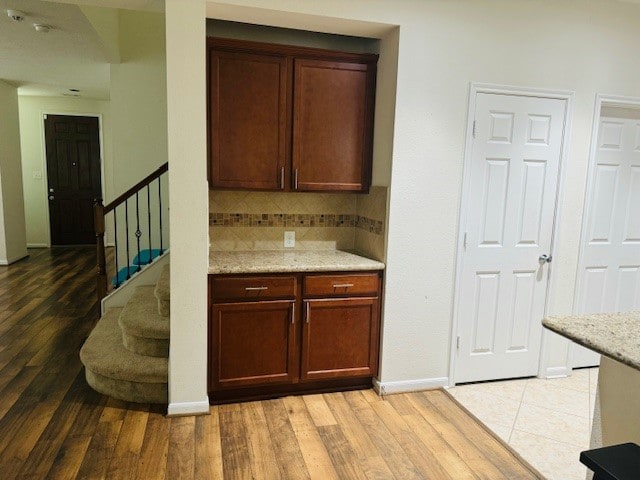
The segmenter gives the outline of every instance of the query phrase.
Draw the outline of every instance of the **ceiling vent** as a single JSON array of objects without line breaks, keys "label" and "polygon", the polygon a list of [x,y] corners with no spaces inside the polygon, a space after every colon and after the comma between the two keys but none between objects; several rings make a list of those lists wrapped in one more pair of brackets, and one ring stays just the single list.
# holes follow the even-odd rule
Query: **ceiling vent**
[{"label": "ceiling vent", "polygon": [[8,11],[7,9],[7,14],[10,19],[15,22],[20,22],[24,20],[26,16],[27,15],[23,12],[18,10],[9,9]]}]

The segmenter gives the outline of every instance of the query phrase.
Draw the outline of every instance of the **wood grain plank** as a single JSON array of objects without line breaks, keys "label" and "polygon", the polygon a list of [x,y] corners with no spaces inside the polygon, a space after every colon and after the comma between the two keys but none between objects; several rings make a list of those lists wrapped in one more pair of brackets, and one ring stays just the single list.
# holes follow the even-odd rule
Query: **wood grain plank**
[{"label": "wood grain plank", "polygon": [[391,433],[384,423],[374,410],[373,406],[380,402],[376,401],[370,403],[365,395],[360,392],[349,392],[345,394],[345,398],[352,408],[359,422],[364,425],[372,441],[384,457],[389,468],[397,478],[406,479],[422,479],[423,477],[395,437]]},{"label": "wood grain plank", "polygon": [[440,390],[431,390],[422,394],[454,425],[460,430],[464,432],[469,441],[478,445],[482,445],[482,450],[497,468],[508,478],[537,478],[536,474],[526,466],[516,459],[514,455],[489,433],[445,392]]},{"label": "wood grain plank", "polygon": [[358,461],[355,453],[349,444],[342,431],[340,425],[328,425],[318,427],[319,434],[332,460],[332,462],[340,478],[360,480],[367,480],[367,477]]},{"label": "wood grain plank", "polygon": [[246,439],[246,435],[242,410],[238,405],[220,405],[219,410],[221,444],[223,463],[223,468],[224,478],[254,478],[251,467],[249,452],[249,448]]},{"label": "wood grain plank", "polygon": [[[171,419],[164,417],[160,408],[156,406],[151,406],[149,416],[145,430],[145,434],[138,462],[135,479],[140,480],[161,480],[165,478],[167,467]],[[208,478],[206,477],[196,477],[199,478]]]},{"label": "wood grain plank", "polygon": [[195,439],[195,479],[223,479],[223,466],[219,412],[218,408],[212,408],[209,415],[200,416],[196,418]]},{"label": "wood grain plank", "polygon": [[[460,456],[456,450],[451,447],[445,439],[441,437],[438,431],[432,426],[420,415],[404,415],[403,418],[407,424],[411,426],[416,435],[422,442],[427,449],[436,457],[443,467],[446,472],[454,479],[467,480],[474,480],[479,478],[467,464],[463,458],[467,459],[467,451],[462,451]],[[493,472],[497,473],[496,480],[502,479],[500,472]]]},{"label": "wood grain plank", "polygon": [[250,402],[245,405],[243,409],[249,456],[253,473],[256,478],[262,478],[277,479],[281,478],[281,473],[275,453],[271,444],[269,431],[261,402]]},{"label": "wood grain plank", "polygon": [[57,453],[53,461],[50,469],[47,473],[45,478],[53,480],[71,480],[77,478],[80,467],[88,449],[92,439],[91,435],[79,435],[75,436],[70,436],[66,438],[64,443]]},{"label": "wood grain plank", "polygon": [[429,478],[435,478],[448,479],[452,478],[432,453],[420,446],[421,442],[415,434],[398,413],[388,402],[377,402],[371,404],[374,410],[397,441],[413,464],[425,475]]},{"label": "wood grain plank", "polygon": [[124,418],[122,425],[107,472],[107,478],[112,479],[131,479],[135,478],[137,471],[139,457],[142,449],[148,418],[149,418],[148,405],[129,405]]},{"label": "wood grain plank", "polygon": [[291,397],[285,397],[283,401],[288,413],[289,420],[295,435],[311,480],[337,480],[339,477],[333,465],[330,457],[302,397]]},{"label": "wood grain plank", "polygon": [[262,404],[275,451],[278,452],[279,457],[287,460],[279,462],[283,477],[289,479],[310,479],[309,474],[306,468],[302,454],[296,437],[288,417],[287,411],[282,400],[278,399],[274,400],[263,401]]},{"label": "wood grain plank", "polygon": [[169,448],[166,475],[165,476],[166,480],[180,479],[189,480],[195,478],[195,417],[177,417],[171,419],[169,442]]},{"label": "wood grain plank", "polygon": [[308,410],[316,426],[336,425],[337,422],[327,405],[324,398],[320,393],[316,395],[308,395],[303,397]]}]

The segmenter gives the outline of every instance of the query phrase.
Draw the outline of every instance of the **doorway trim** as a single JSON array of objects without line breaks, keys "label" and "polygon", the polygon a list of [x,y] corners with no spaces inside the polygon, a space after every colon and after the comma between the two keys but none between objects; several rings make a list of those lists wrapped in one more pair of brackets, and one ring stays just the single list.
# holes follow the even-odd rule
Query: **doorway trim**
[{"label": "doorway trim", "polygon": [[[599,128],[600,126],[601,110],[603,106],[626,108],[640,109],[640,98],[597,93],[595,99],[591,138],[584,195],[579,248],[577,265],[574,284],[575,286],[573,300],[572,314],[577,315],[578,303],[583,284],[581,273],[585,267],[584,262],[584,241],[587,234],[586,227],[587,217],[591,207],[591,200],[592,196],[589,189],[592,184],[595,168]],[[567,351],[567,367],[570,373],[573,369],[573,354],[575,347],[574,342],[570,342]]]},{"label": "doorway trim", "polygon": [[[449,386],[455,386],[455,375],[457,352],[457,339],[459,328],[459,299],[461,275],[463,262],[464,240],[463,230],[467,222],[467,209],[471,176],[471,159],[473,139],[473,128],[477,94],[484,93],[545,98],[565,100],[566,106],[560,156],[558,178],[550,254],[556,251],[559,237],[560,214],[566,174],[565,164],[569,153],[569,140],[571,136],[571,123],[575,92],[568,90],[533,88],[505,85],[470,82],[469,92],[462,179],[457,235],[456,262],[452,313],[449,367]],[[553,265],[549,264],[550,268],[544,310],[545,316],[549,314],[550,301],[556,283]],[[538,377],[546,377],[548,373],[543,361],[545,350],[544,334],[540,351],[538,373]]]},{"label": "doorway trim", "polygon": [[42,199],[44,203],[44,207],[47,235],[47,242],[45,245],[39,244],[28,244],[28,248],[51,248],[51,231],[49,205],[47,201],[49,188],[48,181],[46,141],[45,127],[44,123],[47,115],[59,115],[68,116],[89,117],[98,118],[98,123],[100,162],[101,188],[102,199],[105,199],[105,180],[104,149],[103,126],[103,115],[100,113],[86,113],[55,111],[46,111],[40,110],[40,117],[41,140],[42,150],[42,170],[44,178],[42,194]]}]

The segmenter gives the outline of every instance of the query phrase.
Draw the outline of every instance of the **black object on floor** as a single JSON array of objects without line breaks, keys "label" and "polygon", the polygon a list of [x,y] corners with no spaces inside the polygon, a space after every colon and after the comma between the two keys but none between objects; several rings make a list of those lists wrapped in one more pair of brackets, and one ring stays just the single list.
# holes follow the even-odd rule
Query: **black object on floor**
[{"label": "black object on floor", "polygon": [[636,480],[640,479],[640,446],[634,443],[625,443],[601,448],[584,451],[580,453],[580,462],[585,465],[594,472],[594,480]]}]

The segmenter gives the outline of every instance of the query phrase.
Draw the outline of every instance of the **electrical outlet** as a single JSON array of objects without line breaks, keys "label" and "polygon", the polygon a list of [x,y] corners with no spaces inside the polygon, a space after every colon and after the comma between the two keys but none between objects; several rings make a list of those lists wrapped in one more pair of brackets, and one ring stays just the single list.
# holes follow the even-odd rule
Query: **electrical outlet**
[{"label": "electrical outlet", "polygon": [[295,246],[295,232],[293,231],[285,231],[284,234],[284,247],[287,248],[294,248]]}]

